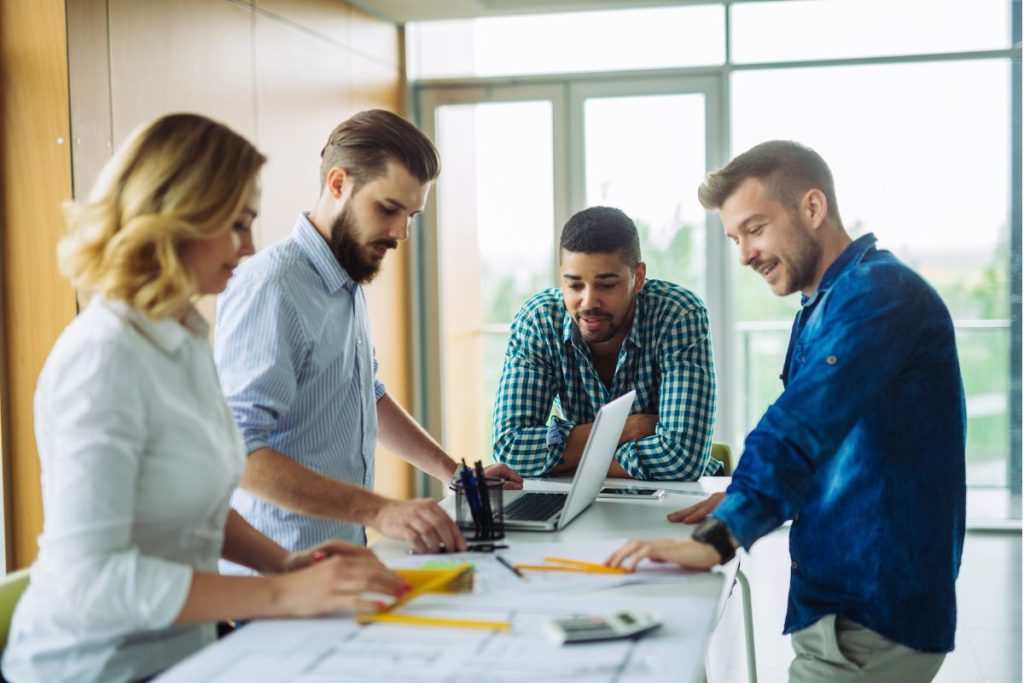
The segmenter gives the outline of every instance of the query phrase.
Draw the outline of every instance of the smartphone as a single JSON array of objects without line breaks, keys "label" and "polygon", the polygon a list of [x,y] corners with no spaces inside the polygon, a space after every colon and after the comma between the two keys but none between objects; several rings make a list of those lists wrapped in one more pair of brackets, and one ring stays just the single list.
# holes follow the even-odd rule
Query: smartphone
[{"label": "smartphone", "polygon": [[601,489],[599,497],[638,500],[655,500],[665,496],[665,490],[661,489],[643,489],[626,487],[622,488],[606,487]]}]

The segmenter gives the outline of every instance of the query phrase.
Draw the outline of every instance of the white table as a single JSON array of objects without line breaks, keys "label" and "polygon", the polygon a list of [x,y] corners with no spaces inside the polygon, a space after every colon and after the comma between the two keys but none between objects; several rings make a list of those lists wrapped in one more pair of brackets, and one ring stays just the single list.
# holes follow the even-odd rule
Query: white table
[{"label": "white table", "polygon": [[[397,680],[387,660],[405,658],[402,666],[410,667],[413,657],[423,657],[423,669],[438,674],[423,680],[510,680],[509,661],[530,665],[530,658],[543,649],[545,664],[564,661],[565,675],[529,675],[530,680],[652,680],[650,671],[619,673],[610,678],[599,666],[602,656],[614,657],[625,648],[647,648],[642,656],[673,660],[671,675],[659,668],[657,680],[702,681],[704,677],[703,654],[737,572],[736,560],[717,573],[689,573],[676,581],[613,587],[579,596],[554,594],[544,598],[552,608],[585,604],[591,614],[632,605],[648,606],[690,600],[693,622],[701,625],[696,633],[692,627],[685,639],[672,640],[672,623],[639,641],[556,647],[537,643],[533,629],[526,640],[518,620],[512,633],[469,636],[454,629],[426,629],[378,624],[358,628],[347,618],[257,621],[182,662],[158,680],[168,683],[199,680],[227,682],[285,680],[319,681],[338,680],[339,672],[346,671],[343,680]],[[699,501],[710,492],[724,488],[728,480],[713,478],[697,483],[657,482],[656,487],[671,491],[657,501],[599,500],[560,532],[508,532],[505,542],[514,547],[532,543],[564,543],[688,534],[689,529],[667,523],[665,514]],[[502,656],[506,669],[479,669],[466,679],[459,673],[442,673],[441,662],[429,657],[459,637],[482,653],[479,660]],[[408,545],[385,538],[373,548],[384,561],[408,557]],[[565,480],[528,481],[528,490],[559,490],[567,487]],[[311,671],[296,664],[298,656],[319,661],[316,675],[296,676],[295,671]],[[607,486],[655,486],[626,480],[608,479]],[[641,654],[622,654],[622,662],[640,661]],[[585,671],[591,661],[596,671]],[[331,669],[331,661],[344,668]]]}]

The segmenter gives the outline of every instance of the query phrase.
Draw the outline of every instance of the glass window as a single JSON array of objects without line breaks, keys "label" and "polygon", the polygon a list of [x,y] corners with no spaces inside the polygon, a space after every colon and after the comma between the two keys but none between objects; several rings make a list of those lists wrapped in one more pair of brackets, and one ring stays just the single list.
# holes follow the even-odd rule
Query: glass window
[{"label": "glass window", "polygon": [[436,112],[437,142],[445,167],[437,186],[443,385],[445,447],[452,453],[473,454],[473,460],[491,452],[490,420],[511,320],[528,297],[553,284],[554,245],[552,104],[548,100],[440,106]]},{"label": "glass window", "polygon": [[681,66],[720,64],[724,62],[724,8],[719,5],[563,13],[410,23],[407,34],[410,42],[410,78],[435,78],[663,68]]},{"label": "glass window", "polygon": [[1002,49],[1010,46],[1010,2],[1006,0],[855,0],[790,0],[777,2],[747,2],[731,5],[732,61],[736,63],[785,61]]},{"label": "glass window", "polygon": [[697,200],[695,191],[705,174],[705,98],[703,94],[680,94],[593,98],[584,100],[586,202],[588,206],[605,205],[621,208],[635,220],[641,239],[641,249],[650,277],[676,282],[702,295],[704,290],[704,242],[706,213]]},{"label": "glass window", "polygon": [[[968,482],[972,485],[1006,486],[1008,453],[1009,253],[1010,72],[1007,60],[874,65],[736,72],[732,78],[732,139],[735,154],[767,139],[796,139],[816,149],[829,163],[835,176],[840,211],[848,231],[855,237],[871,231],[879,238],[879,247],[889,249],[933,284],[950,308],[956,324],[968,411]],[[751,349],[739,376],[753,383],[739,392],[754,404],[743,407],[746,431],[782,387],[778,379],[797,295],[777,301],[757,275],[742,268],[736,287],[737,349]]]}]

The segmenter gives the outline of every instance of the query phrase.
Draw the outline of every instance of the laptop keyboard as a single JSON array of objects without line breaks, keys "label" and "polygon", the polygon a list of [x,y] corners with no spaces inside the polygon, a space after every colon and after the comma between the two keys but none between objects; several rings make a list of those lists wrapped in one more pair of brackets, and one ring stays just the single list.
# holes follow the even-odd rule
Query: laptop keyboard
[{"label": "laptop keyboard", "polygon": [[563,507],[568,494],[558,493],[525,493],[504,508],[504,519],[509,519],[529,521],[541,521],[546,520]]}]

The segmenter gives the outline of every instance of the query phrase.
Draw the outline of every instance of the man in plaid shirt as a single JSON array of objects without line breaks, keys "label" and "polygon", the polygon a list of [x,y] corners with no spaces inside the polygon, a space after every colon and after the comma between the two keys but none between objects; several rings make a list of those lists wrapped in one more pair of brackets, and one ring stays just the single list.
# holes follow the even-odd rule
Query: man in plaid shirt
[{"label": "man in plaid shirt", "polygon": [[685,288],[665,281],[645,280],[646,266],[641,260],[638,232],[632,220],[622,211],[608,207],[590,207],[572,216],[563,229],[560,244],[561,287],[544,290],[527,301],[514,320],[497,393],[493,420],[494,458],[526,476],[573,472],[578,464],[598,408],[633,389],[637,394],[608,475],[648,480],[694,480],[718,467],[709,463],[716,397],[715,375],[707,312],[702,300]]}]

